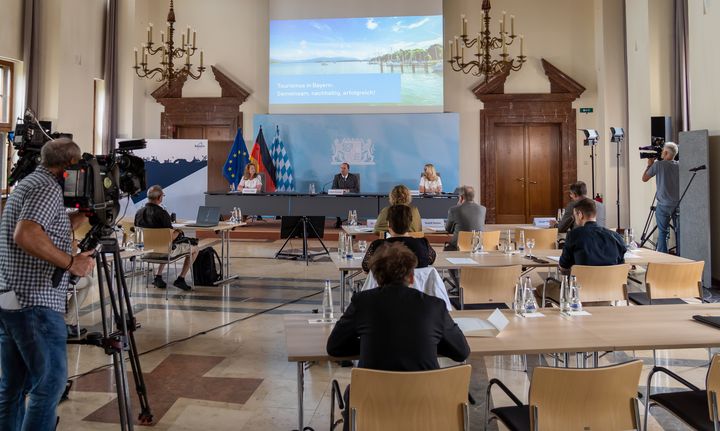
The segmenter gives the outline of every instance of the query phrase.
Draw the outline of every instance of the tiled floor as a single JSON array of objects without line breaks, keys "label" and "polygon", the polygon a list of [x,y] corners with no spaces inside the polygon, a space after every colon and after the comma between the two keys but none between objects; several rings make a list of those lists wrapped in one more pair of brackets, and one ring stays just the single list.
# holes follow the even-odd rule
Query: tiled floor
[{"label": "tiled floor", "polygon": [[[272,256],[281,242],[237,240],[232,243],[232,270],[241,277],[224,287],[200,287],[190,294],[171,287],[166,301],[165,292],[151,287],[137,286],[132,299],[138,321],[142,326],[135,333],[142,369],[146,376],[149,403],[155,414],[155,430],[291,430],[297,428],[296,366],[286,359],[282,315],[288,313],[308,313],[320,306],[320,295],[325,279],[338,280],[338,274],[327,258],[309,265],[299,262],[274,260]],[[113,430],[118,428],[114,379],[110,368],[111,359],[98,347],[70,345],[68,349],[70,376],[99,371],[76,379],[69,397],[59,408],[60,430]],[[489,378],[499,377],[522,399],[526,398],[529,381],[517,357],[487,357],[472,360],[473,370],[471,390],[477,402],[471,413],[472,429],[482,429],[484,418],[485,388]],[[319,363],[311,365],[306,374],[305,405],[306,422],[316,430],[328,430],[331,380],[338,379],[343,387],[349,381],[349,368],[340,368],[335,364]],[[670,366],[688,380],[703,387],[708,359],[707,350],[658,351],[659,362]],[[93,293],[81,311],[81,323],[92,331],[101,328],[97,292]],[[602,359],[603,364],[623,361],[634,355],[646,360],[642,382],[652,363],[652,351],[611,353]],[[649,429],[684,429],[681,424],[658,408]],[[496,392],[492,400],[493,406],[510,405],[510,399]],[[678,384],[659,376],[655,383],[662,388],[678,388]],[[539,363],[538,357],[529,357],[530,370]]]}]

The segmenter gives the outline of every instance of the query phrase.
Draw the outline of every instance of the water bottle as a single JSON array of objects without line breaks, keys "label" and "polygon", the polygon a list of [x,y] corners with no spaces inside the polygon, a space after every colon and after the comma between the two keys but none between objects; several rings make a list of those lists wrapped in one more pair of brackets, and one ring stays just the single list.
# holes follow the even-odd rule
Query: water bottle
[{"label": "water bottle", "polygon": [[348,235],[345,241],[345,247],[346,251],[345,256],[347,260],[353,259],[353,245],[352,236]]},{"label": "water bottle", "polygon": [[628,248],[629,250],[633,250],[637,248],[637,244],[634,240],[633,228],[629,228],[625,231],[627,231],[628,239]]},{"label": "water bottle", "polygon": [[310,183],[309,188],[309,194],[313,195],[316,194],[315,188],[315,184],[314,183]]},{"label": "water bottle", "polygon": [[515,293],[514,297],[513,308],[516,314],[520,315],[524,315],[526,311],[525,309],[524,292],[522,284],[521,284],[520,280],[515,283]]},{"label": "water bottle", "polygon": [[144,248],[144,237],[142,228],[138,227],[135,227],[135,243],[136,249],[142,251]]},{"label": "water bottle", "polygon": [[582,311],[582,304],[580,300],[580,296],[579,293],[580,287],[577,282],[576,276],[573,275],[571,278],[571,287],[570,291],[571,295],[570,300],[570,310],[575,312]]},{"label": "water bottle", "polygon": [[531,280],[529,276],[525,276],[523,282],[524,285],[523,292],[525,303],[525,309],[527,313],[532,313],[536,312],[538,307],[534,296],[533,291]]},{"label": "water bottle", "polygon": [[562,218],[563,214],[563,209],[561,208],[559,208],[557,214],[557,222],[559,223]]},{"label": "water bottle", "polygon": [[340,258],[344,258],[345,248],[345,234],[342,232],[340,232],[338,238],[338,254]]},{"label": "water bottle", "polygon": [[323,318],[325,320],[333,320],[334,318],[333,302],[332,297],[331,280],[326,280],[324,289],[322,306]]},{"label": "water bottle", "polygon": [[560,288],[559,300],[560,306],[560,311],[566,313],[570,310],[570,302],[569,300],[570,296],[570,292],[569,281],[568,276],[562,276]]},{"label": "water bottle", "polygon": [[628,229],[625,229],[624,232],[624,243],[629,249],[629,245],[630,241]]},{"label": "water bottle", "polygon": [[521,255],[524,255],[526,242],[525,241],[525,235],[523,230],[522,229],[519,233],[519,239],[517,248]]}]

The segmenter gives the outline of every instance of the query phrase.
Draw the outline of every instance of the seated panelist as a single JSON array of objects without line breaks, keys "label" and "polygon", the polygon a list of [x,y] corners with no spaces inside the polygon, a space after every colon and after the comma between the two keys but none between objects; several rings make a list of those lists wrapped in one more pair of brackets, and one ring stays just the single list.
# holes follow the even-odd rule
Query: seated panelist
[{"label": "seated panelist", "polygon": [[350,166],[347,162],[343,162],[340,166],[340,173],[336,174],[333,180],[331,188],[334,189],[341,189],[346,192],[355,193],[360,193],[360,184],[358,176],[349,172]]},{"label": "seated panelist", "polygon": [[262,191],[262,178],[258,175],[257,170],[256,164],[251,162],[246,165],[244,171],[243,176],[241,180],[238,185],[237,190],[242,191],[246,188],[250,189],[254,189],[258,191]]},{"label": "seated panelist", "polygon": [[424,166],[424,170],[421,176],[419,184],[419,192],[429,194],[442,193],[442,182],[439,174],[437,173],[433,164],[427,164]]},{"label": "seated panelist", "polygon": [[412,196],[408,188],[403,185],[396,185],[391,191],[388,197],[390,206],[383,208],[379,213],[373,232],[378,234],[388,232],[388,212],[391,207],[395,205],[405,205],[409,207],[411,211],[411,222],[409,228],[410,232],[422,232],[422,221],[421,216],[417,207],[411,205]]}]

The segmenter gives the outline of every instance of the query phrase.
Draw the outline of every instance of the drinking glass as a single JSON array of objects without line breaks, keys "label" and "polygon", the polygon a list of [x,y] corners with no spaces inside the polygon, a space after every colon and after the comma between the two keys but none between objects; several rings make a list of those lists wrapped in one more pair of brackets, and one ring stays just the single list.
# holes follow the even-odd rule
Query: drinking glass
[{"label": "drinking glass", "polygon": [[360,253],[363,254],[366,252],[367,246],[367,241],[363,240],[359,240],[358,243],[358,248]]},{"label": "drinking glass", "polygon": [[479,254],[483,252],[483,245],[482,232],[480,231],[473,231],[472,249],[472,253],[477,254]]},{"label": "drinking glass", "polygon": [[528,238],[526,241],[526,245],[528,249],[528,256],[531,257],[533,256],[532,251],[535,245],[535,239],[533,238]]},{"label": "drinking glass", "polygon": [[314,183],[310,183],[309,188],[309,194],[313,195],[316,194],[315,188],[315,184]]}]

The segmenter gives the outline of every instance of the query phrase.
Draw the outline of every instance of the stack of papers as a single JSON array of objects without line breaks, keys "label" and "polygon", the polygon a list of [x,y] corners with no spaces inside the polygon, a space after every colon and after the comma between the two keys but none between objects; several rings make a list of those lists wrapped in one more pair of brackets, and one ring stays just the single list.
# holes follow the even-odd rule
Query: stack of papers
[{"label": "stack of papers", "polygon": [[446,260],[452,264],[459,265],[463,265],[467,264],[470,265],[474,265],[478,263],[474,260],[470,258],[446,258]]},{"label": "stack of papers", "polygon": [[489,317],[487,320],[478,318],[469,318],[459,317],[453,319],[466,337],[495,337],[508,325],[509,321],[498,308]]}]

